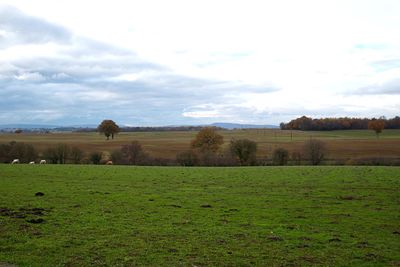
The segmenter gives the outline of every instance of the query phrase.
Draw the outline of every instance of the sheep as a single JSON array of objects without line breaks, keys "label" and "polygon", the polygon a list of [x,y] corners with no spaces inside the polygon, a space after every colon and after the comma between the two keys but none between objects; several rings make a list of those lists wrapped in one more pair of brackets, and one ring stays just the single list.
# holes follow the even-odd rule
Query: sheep
[{"label": "sheep", "polygon": [[29,164],[36,164],[34,163],[36,162],[33,161],[29,162]]},{"label": "sheep", "polygon": [[46,164],[46,160],[40,160],[40,164]]},{"label": "sheep", "polygon": [[106,162],[106,165],[113,165],[113,162],[110,160]]},{"label": "sheep", "polygon": [[20,163],[19,159],[15,159],[10,163],[13,164],[19,164]]}]

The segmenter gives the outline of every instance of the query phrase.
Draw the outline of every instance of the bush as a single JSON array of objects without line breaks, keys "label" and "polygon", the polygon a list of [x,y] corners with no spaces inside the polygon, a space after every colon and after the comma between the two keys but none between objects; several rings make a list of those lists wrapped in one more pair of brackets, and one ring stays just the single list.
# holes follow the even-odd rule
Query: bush
[{"label": "bush", "polygon": [[289,155],[289,151],[283,148],[278,148],[273,151],[273,164],[276,165],[286,165],[288,161]]},{"label": "bush", "polygon": [[76,147],[72,147],[70,153],[70,155],[71,159],[74,164],[80,164],[82,160],[84,157],[84,153],[80,148]]},{"label": "bush", "polygon": [[255,165],[256,163],[256,158],[257,146],[256,142],[246,139],[241,139],[237,140],[231,140],[230,145],[230,152],[237,157],[241,165]]},{"label": "bush", "polygon": [[9,163],[14,159],[19,159],[21,163],[22,162],[27,162],[34,161],[38,158],[38,154],[34,147],[32,145],[23,143],[18,143],[14,141],[11,142],[7,144],[4,144],[0,145],[0,162]]},{"label": "bush", "polygon": [[193,166],[198,165],[198,157],[196,153],[192,150],[188,150],[177,154],[176,159],[177,163],[182,166]]},{"label": "bush", "polygon": [[301,165],[302,156],[300,152],[296,151],[294,151],[293,153],[292,151],[291,158],[291,159],[294,165]]},{"label": "bush", "polygon": [[102,153],[100,152],[92,152],[90,155],[90,159],[92,163],[97,165],[98,164],[99,164],[102,158]]}]

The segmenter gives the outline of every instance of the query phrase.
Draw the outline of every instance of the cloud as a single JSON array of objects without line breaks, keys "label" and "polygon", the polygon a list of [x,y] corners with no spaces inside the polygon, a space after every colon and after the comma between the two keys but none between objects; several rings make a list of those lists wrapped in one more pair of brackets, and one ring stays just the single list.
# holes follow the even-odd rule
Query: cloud
[{"label": "cloud", "polygon": [[[179,74],[166,67],[143,60],[131,51],[104,43],[74,35],[69,30],[41,19],[29,16],[11,7],[0,8],[0,25],[3,50],[0,54],[0,123],[17,122],[44,122],[77,124],[82,123],[95,123],[106,117],[114,117],[125,123],[135,124],[161,124],[184,123],[196,118],[211,118],[212,113],[189,109],[210,103],[225,103],[214,117],[229,117],[233,119],[235,104],[241,100],[234,97],[244,91],[250,93],[266,93],[278,91],[278,87],[268,84],[255,85],[242,82],[198,78]],[[229,116],[222,113],[228,112]]]},{"label": "cloud", "polygon": [[360,88],[354,92],[352,93],[354,94],[367,95],[400,95],[400,78],[396,78],[398,79],[394,79],[384,82],[385,83],[375,84],[371,85]]},{"label": "cloud", "polygon": [[13,45],[32,43],[63,42],[69,42],[73,35],[67,30],[61,26],[55,25],[44,20],[29,16],[21,12],[17,9],[11,6],[0,6],[0,43],[2,47]]}]

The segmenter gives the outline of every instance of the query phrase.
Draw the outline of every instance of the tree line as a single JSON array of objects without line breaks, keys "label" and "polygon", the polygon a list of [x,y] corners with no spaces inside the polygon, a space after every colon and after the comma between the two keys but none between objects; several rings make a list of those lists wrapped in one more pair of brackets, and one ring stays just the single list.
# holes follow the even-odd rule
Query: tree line
[{"label": "tree line", "polygon": [[287,123],[281,123],[279,127],[283,130],[291,130],[314,131],[344,130],[349,130],[372,129],[369,125],[373,121],[379,121],[383,123],[383,129],[400,129],[400,118],[399,116],[389,119],[384,118],[386,117],[374,118],[370,119],[366,118],[350,118],[346,117],[340,118],[329,118],[313,119],[309,117],[304,116],[294,119]]}]

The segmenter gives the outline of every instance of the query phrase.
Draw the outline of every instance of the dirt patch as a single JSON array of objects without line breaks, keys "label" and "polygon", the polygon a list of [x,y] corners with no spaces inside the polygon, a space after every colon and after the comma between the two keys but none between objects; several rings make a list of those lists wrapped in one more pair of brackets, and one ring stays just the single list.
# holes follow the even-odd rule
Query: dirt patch
[{"label": "dirt patch", "polygon": [[180,208],[183,206],[175,204],[172,204],[168,206],[176,208]]},{"label": "dirt patch", "polygon": [[22,207],[17,210],[15,210],[5,207],[1,207],[0,210],[0,214],[1,216],[5,216],[16,219],[23,219],[29,217],[34,217],[27,220],[27,222],[34,223],[42,223],[44,220],[41,218],[35,218],[37,217],[41,217],[46,215],[45,213],[50,211],[43,208],[30,208]]},{"label": "dirt patch", "polygon": [[26,221],[33,224],[39,224],[44,222],[45,221],[41,218],[36,218],[38,219],[30,219]]},{"label": "dirt patch", "polygon": [[359,200],[360,198],[353,196],[349,195],[347,196],[339,196],[338,198],[341,200]]},{"label": "dirt patch", "polygon": [[282,238],[278,236],[268,236],[267,239],[271,241],[276,241],[274,242],[279,241],[283,241],[283,238]]}]

